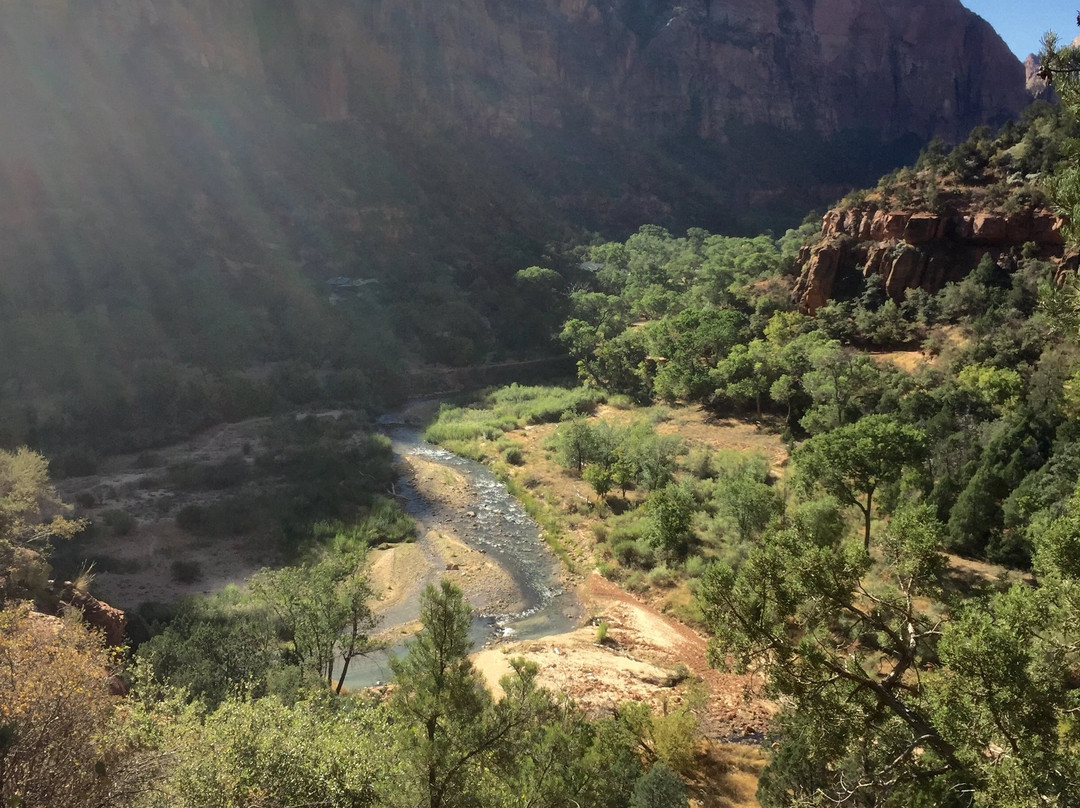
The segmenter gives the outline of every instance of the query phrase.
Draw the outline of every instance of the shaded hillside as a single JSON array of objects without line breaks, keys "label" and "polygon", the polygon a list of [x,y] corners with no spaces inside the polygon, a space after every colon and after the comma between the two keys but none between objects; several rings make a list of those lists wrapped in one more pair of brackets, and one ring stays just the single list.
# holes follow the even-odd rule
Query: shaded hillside
[{"label": "shaded hillside", "polygon": [[[988,26],[957,3],[852,6],[838,2],[768,2],[750,10],[705,0],[677,6],[657,0],[435,3],[431,0],[306,0],[60,2],[0,4],[0,242],[1,436],[5,442],[65,440],[88,425],[142,428],[141,444],[210,420],[267,411],[268,397],[294,402],[333,386],[353,403],[391,398],[404,361],[468,364],[537,344],[520,326],[532,306],[512,283],[514,269],[544,262],[547,245],[579,239],[587,228],[619,235],[647,221],[734,230],[801,217],[806,208],[907,159],[933,133],[955,138],[977,122],[1004,120],[1024,104],[1023,70]],[[272,368],[287,360],[301,365],[273,376]]]}]

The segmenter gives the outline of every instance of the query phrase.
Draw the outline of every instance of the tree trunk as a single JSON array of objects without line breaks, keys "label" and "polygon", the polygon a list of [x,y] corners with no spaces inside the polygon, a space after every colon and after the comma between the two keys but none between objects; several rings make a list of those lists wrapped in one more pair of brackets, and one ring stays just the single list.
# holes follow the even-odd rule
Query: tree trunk
[{"label": "tree trunk", "polygon": [[342,690],[352,656],[343,656],[343,666],[335,689],[335,693],[340,694]]},{"label": "tree trunk", "polygon": [[871,536],[871,519],[873,490],[867,491],[867,498],[866,507],[863,509],[865,530],[864,537],[864,549],[869,553]]},{"label": "tree trunk", "polygon": [[[441,791],[438,787],[437,762],[433,756],[428,762],[428,776],[429,808],[440,808],[441,802]],[[434,742],[438,731],[437,718],[432,717],[427,720],[426,726],[429,754],[434,755]]]}]

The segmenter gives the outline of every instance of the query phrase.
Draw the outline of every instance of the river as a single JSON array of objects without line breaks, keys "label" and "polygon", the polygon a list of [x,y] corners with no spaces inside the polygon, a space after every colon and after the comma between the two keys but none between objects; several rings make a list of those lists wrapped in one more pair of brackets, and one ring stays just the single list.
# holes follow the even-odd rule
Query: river
[{"label": "river", "polygon": [[[406,476],[399,479],[395,487],[406,511],[418,523],[419,548],[428,562],[422,580],[406,582],[418,588],[437,581],[447,573],[444,561],[427,537],[434,531],[451,534],[469,547],[480,552],[513,581],[518,608],[508,614],[492,610],[475,612],[471,633],[475,649],[500,638],[534,639],[568,631],[580,625],[582,609],[577,596],[560,585],[560,564],[543,540],[540,528],[496,476],[484,466],[426,442],[420,430],[396,413],[379,418],[380,429],[391,439],[396,461],[415,458],[448,468],[468,482],[468,500],[466,506],[451,507],[424,495]],[[405,643],[352,660],[346,685],[355,688],[378,684],[390,680],[389,657],[406,653]],[[416,620],[419,614],[419,600],[414,598],[383,611],[378,631],[384,632]]]}]

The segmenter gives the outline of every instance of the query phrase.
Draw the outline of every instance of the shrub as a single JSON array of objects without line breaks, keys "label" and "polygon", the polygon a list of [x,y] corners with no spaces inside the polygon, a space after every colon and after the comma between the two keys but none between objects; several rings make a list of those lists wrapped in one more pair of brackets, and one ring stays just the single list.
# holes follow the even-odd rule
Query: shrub
[{"label": "shrub", "polygon": [[703,574],[708,565],[705,559],[700,556],[690,556],[685,563],[685,573],[688,578],[700,578]]},{"label": "shrub", "polygon": [[505,446],[500,450],[504,461],[511,465],[519,466],[524,463],[524,458],[520,447],[515,445]]},{"label": "shrub", "polygon": [[624,566],[648,570],[655,564],[655,557],[652,547],[644,540],[625,540],[613,546],[613,552],[616,559]]},{"label": "shrub", "polygon": [[125,510],[117,508],[108,510],[103,513],[101,517],[103,524],[109,528],[113,535],[118,536],[126,536],[131,534],[137,523],[134,517]]},{"label": "shrub", "polygon": [[601,562],[597,568],[599,574],[606,579],[614,582],[618,582],[622,580],[624,573],[622,569],[608,562]]},{"label": "shrub", "polygon": [[631,573],[626,579],[625,584],[625,588],[629,591],[634,593],[641,594],[647,591],[648,587],[646,575],[642,571],[638,570]]},{"label": "shrub", "polygon": [[197,561],[183,560],[177,560],[172,563],[170,567],[172,578],[179,583],[188,584],[192,584],[202,579],[203,575],[201,564]]},{"label": "shrub", "polygon": [[650,585],[657,588],[669,588],[675,586],[677,579],[675,573],[665,565],[660,565],[650,571],[648,578]]},{"label": "shrub", "polygon": [[629,803],[629,808],[688,808],[689,804],[685,787],[679,777],[662,762],[657,762],[648,772],[637,780]]}]

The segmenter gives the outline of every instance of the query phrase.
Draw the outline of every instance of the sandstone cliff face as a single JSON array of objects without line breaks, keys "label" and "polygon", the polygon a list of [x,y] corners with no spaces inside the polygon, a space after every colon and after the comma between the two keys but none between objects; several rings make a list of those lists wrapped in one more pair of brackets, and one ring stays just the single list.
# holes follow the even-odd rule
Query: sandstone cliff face
[{"label": "sandstone cliff face", "polygon": [[[327,121],[363,114],[373,96],[388,94],[398,105],[435,112],[478,133],[508,135],[532,126],[597,128],[617,123],[654,138],[689,133],[722,143],[726,126],[760,124],[827,135],[850,128],[872,132],[884,140],[910,135],[963,137],[975,124],[1003,120],[1026,104],[1023,68],[989,26],[954,0],[377,0],[362,7],[339,0],[240,3],[223,24],[204,6],[200,14],[183,12],[184,42],[196,62],[264,76]],[[237,8],[246,5],[258,35],[262,69]],[[161,14],[181,15],[174,5],[157,2]]]},{"label": "sandstone cliff face", "polygon": [[[141,111],[127,119],[108,94],[137,92],[166,105],[214,103],[222,82],[282,101],[307,121],[364,127],[366,137],[385,137],[389,127],[406,127],[418,143],[450,133],[482,141],[494,155],[523,168],[521,179],[535,182],[573,212],[606,203],[596,197],[626,196],[626,216],[639,222],[682,204],[678,196],[699,193],[703,208],[727,196],[739,205],[790,194],[793,185],[818,188],[820,199],[835,198],[837,187],[876,176],[893,166],[863,164],[836,152],[848,132],[870,143],[903,143],[907,153],[935,134],[956,140],[977,124],[1001,122],[1025,105],[1024,69],[989,26],[954,0],[752,0],[535,0],[369,0],[361,4],[347,0],[53,0],[3,4],[0,67],[9,78],[38,70],[41,52],[62,55],[45,82],[77,91],[45,99],[78,106],[85,98],[99,108],[67,110],[68,123],[93,123],[113,110],[116,148],[140,139]],[[4,90],[6,111],[44,103],[31,82],[16,79]],[[746,161],[771,141],[774,176],[763,180]],[[32,124],[15,139],[31,148],[39,128]],[[809,147],[821,147],[813,159],[832,163],[823,170],[810,166]],[[251,114],[249,110],[223,109],[223,116]],[[580,160],[575,174],[565,163]]]},{"label": "sandstone cliff face", "polygon": [[1060,218],[1043,208],[1010,214],[966,209],[946,214],[899,210],[893,211],[854,208],[833,210],[825,215],[820,239],[814,245],[803,248],[799,258],[801,270],[795,289],[796,300],[805,312],[812,314],[832,298],[839,275],[860,272],[865,277],[881,275],[887,292],[894,300],[903,301],[905,290],[918,288],[937,293],[946,283],[962,280],[987,253],[1000,262],[1007,262],[1026,244],[1035,244],[1034,255],[1044,259],[1061,259],[1064,247]]}]

